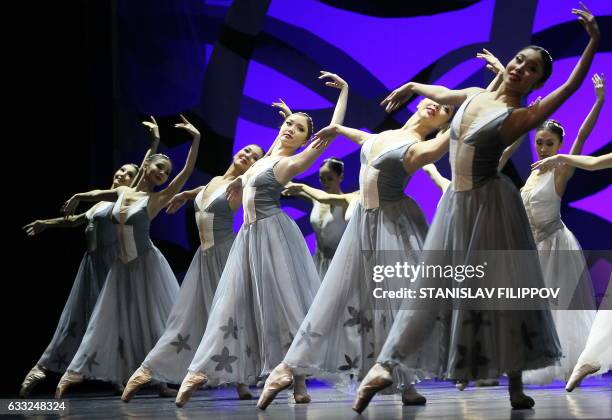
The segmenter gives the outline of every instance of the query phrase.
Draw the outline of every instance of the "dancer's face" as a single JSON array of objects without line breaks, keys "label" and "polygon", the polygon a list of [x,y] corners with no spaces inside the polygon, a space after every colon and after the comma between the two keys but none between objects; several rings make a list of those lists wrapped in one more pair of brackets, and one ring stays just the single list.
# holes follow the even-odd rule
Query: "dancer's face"
[{"label": "dancer's face", "polygon": [[323,164],[320,168],[319,173],[319,177],[320,183],[324,191],[328,193],[332,193],[338,191],[344,175],[340,175],[326,164]]},{"label": "dancer's face", "polygon": [[441,105],[425,97],[417,106],[417,111],[422,120],[426,121],[434,130],[442,126],[448,122],[452,116],[454,111],[454,107],[447,105]]},{"label": "dancer's face", "polygon": [[539,160],[558,154],[562,144],[560,139],[558,135],[546,129],[542,129],[536,132],[535,143],[535,147]]},{"label": "dancer's face", "polygon": [[244,173],[258,160],[263,157],[264,153],[260,146],[252,144],[243,148],[234,155],[233,164],[238,169],[240,173]]},{"label": "dancer's face", "polygon": [[295,148],[296,149],[306,144],[308,133],[308,119],[303,115],[297,114],[293,114],[287,117],[280,129],[280,139],[283,144],[291,148]]},{"label": "dancer's face", "polygon": [[137,173],[136,169],[133,165],[127,164],[117,170],[114,175],[113,180],[112,188],[116,188],[120,186],[129,186]]},{"label": "dancer's face", "polygon": [[523,95],[528,93],[541,85],[541,81],[544,75],[544,64],[541,53],[529,48],[520,51],[507,65],[503,76],[503,80],[506,85],[513,90]]},{"label": "dancer's face", "polygon": [[172,165],[170,161],[165,157],[159,156],[145,163],[145,177],[151,185],[158,186],[163,185],[168,179],[172,169]]}]

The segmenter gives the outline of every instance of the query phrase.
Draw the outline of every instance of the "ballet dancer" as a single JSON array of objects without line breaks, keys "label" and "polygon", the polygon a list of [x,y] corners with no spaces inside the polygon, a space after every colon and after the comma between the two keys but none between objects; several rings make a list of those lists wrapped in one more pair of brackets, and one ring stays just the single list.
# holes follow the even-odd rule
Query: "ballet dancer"
[{"label": "ballet dancer", "polygon": [[[214,177],[207,185],[177,194],[170,201],[166,212],[174,214],[189,200],[194,200],[195,214],[200,240],[200,247],[196,252],[182,283],[178,297],[168,318],[166,330],[140,366],[130,378],[121,397],[124,402],[129,402],[139,389],[154,380],[170,383],[180,384],[185,375],[204,332],[215,291],[235,237],[233,226],[234,213],[241,204],[240,199],[229,202],[225,195],[226,186],[237,177],[244,174],[256,161],[263,157],[264,151],[260,146],[252,144],[242,148],[234,157],[232,163],[223,175]],[[243,385],[237,388],[241,399],[251,398],[247,388]]]},{"label": "ballet dancer", "polygon": [[[244,209],[244,222],[235,241],[215,294],[206,330],[176,398],[176,405],[183,406],[197,388],[208,381],[215,383],[235,383],[254,384],[257,378],[267,373],[282,360],[287,345],[296,334],[321,282],[300,230],[295,223],[279,206],[279,198],[285,184],[312,165],[321,154],[331,138],[327,136],[317,138],[301,152],[296,154],[299,148],[306,145],[313,132],[312,119],[305,113],[293,113],[284,121],[269,153],[228,186],[228,196],[241,195]],[[340,123],[344,120],[349,86],[337,75],[322,71],[320,78],[330,78],[326,85],[341,89],[331,124]],[[295,402],[310,400],[305,388],[304,378],[299,378],[294,389]]]},{"label": "ballet dancer", "polygon": [[[529,222],[519,194],[511,181],[497,171],[503,150],[523,134],[539,126],[566,100],[577,90],[587,74],[599,42],[599,29],[593,16],[581,2],[581,8],[572,10],[589,35],[589,42],[568,80],[561,86],[532,107],[519,107],[522,97],[545,82],[552,72],[552,59],[545,49],[531,45],[518,52],[505,68],[500,87],[492,93],[476,88],[450,90],[443,87],[409,83],[395,90],[381,103],[389,111],[395,109],[415,93],[429,97],[441,103],[460,106],[451,126],[450,158],[452,171],[452,185],[445,194],[430,228],[425,245],[426,250],[461,251],[469,255],[474,250],[533,250],[533,256],[522,259],[521,264],[508,271],[500,271],[487,278],[492,284],[507,287],[525,279],[534,287],[543,287],[543,281]],[[444,331],[440,338],[445,345],[437,347],[423,347],[432,336],[440,313],[440,308],[411,310],[409,306],[398,315],[375,365],[361,383],[352,409],[362,412],[375,394],[393,383],[392,374],[398,366],[440,371],[448,378],[466,380],[498,377],[504,373],[508,373],[510,401],[513,408],[532,408],[534,400],[523,393],[521,373],[526,370],[549,366],[560,358],[560,348],[550,310],[518,311],[475,311],[453,310],[450,330]],[[433,356],[431,365],[413,356],[425,348]],[[418,278],[414,286],[422,286],[424,279]]]},{"label": "ballet dancer", "polygon": [[[163,333],[169,313],[178,293],[178,283],[167,261],[151,241],[149,235],[150,222],[181,189],[194,169],[201,135],[182,115],[182,122],[174,127],[187,131],[193,138],[185,166],[167,187],[157,192],[153,189],[166,183],[172,168],[170,157],[162,154],[154,154],[148,157],[144,165],[144,173],[136,188],[121,187],[111,190],[96,190],[74,195],[64,204],[63,211],[68,216],[72,214],[80,201],[113,201],[112,218],[118,233],[119,257],[112,266],[94,309],[81,344],[57,386],[55,397],[61,399],[69,387],[87,378],[122,384],[126,382],[131,372],[135,370]],[[165,384],[160,384],[160,396],[170,396],[174,394]]]}]

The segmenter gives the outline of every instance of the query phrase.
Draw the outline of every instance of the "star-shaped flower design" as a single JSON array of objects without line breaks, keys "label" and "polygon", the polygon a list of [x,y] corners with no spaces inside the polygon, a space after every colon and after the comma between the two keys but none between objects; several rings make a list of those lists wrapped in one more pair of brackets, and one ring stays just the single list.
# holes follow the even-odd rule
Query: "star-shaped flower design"
[{"label": "star-shaped flower design", "polygon": [[188,341],[190,337],[190,334],[187,334],[184,338],[179,332],[177,335],[177,341],[174,341],[170,343],[171,345],[176,347],[176,353],[179,354],[183,349],[191,351],[191,347],[189,346]]},{"label": "star-shaped flower design", "polygon": [[219,371],[224,370],[229,373],[233,373],[233,369],[231,363],[235,362],[239,358],[235,356],[231,356],[227,347],[224,347],[220,355],[215,355],[210,358],[219,364],[215,367],[215,371]]},{"label": "star-shaped flower design", "polygon": [[353,359],[352,359],[347,355],[345,353],[344,357],[347,364],[339,367],[337,368],[341,371],[346,371],[354,369],[358,369],[358,365],[360,357],[358,356],[357,356]]},{"label": "star-shaped flower design", "polygon": [[89,371],[90,372],[91,372],[94,366],[99,366],[99,363],[95,361],[96,355],[97,357],[97,352],[95,352],[90,356],[88,357],[86,353],[84,356],[86,359],[85,364],[86,364]]},{"label": "star-shaped flower design", "polygon": [[234,322],[234,321],[232,317],[230,317],[227,323],[227,325],[220,327],[221,331],[225,332],[224,333],[223,339],[227,339],[231,334],[234,338],[234,339],[238,339],[237,335],[238,327]]},{"label": "star-shaped flower design", "polygon": [[303,330],[298,331],[301,335],[297,344],[299,345],[302,341],[307,341],[305,342],[309,345],[307,346],[312,346],[311,338],[318,338],[322,336],[322,334],[315,332],[311,330],[311,325],[309,322],[305,331]]}]

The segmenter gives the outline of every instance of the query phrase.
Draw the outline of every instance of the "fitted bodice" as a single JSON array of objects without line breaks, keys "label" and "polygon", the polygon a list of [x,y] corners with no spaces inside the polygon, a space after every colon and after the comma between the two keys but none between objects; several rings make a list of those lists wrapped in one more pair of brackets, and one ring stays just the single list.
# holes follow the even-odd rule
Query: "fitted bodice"
[{"label": "fitted bodice", "polygon": [[205,250],[215,245],[215,243],[221,243],[234,237],[233,226],[233,212],[230,207],[225,195],[226,190],[225,186],[221,185],[204,200],[204,194],[207,188],[203,188],[197,195],[194,201],[196,223],[198,228],[201,245],[201,250]]},{"label": "fitted bodice", "polygon": [[[112,219],[115,224],[119,243],[119,255],[122,262],[127,263],[135,259],[153,247],[149,234],[150,226],[150,220],[147,211],[147,206],[149,199],[149,195],[143,197],[136,201],[126,208],[122,208],[122,204],[124,199],[124,193],[122,193],[114,205],[112,212]],[[122,217],[122,209],[125,217]]]},{"label": "fitted bodice", "polygon": [[474,120],[467,129],[465,133],[460,133],[460,128],[466,108],[476,95],[473,95],[465,101],[458,110],[451,124],[449,156],[452,173],[452,186],[455,191],[463,191],[475,189],[483,185],[491,179],[497,176],[499,161],[504,149],[504,145],[500,135],[500,129],[507,116],[512,112],[512,108],[497,108]]},{"label": "fitted bodice", "polygon": [[521,195],[526,211],[532,231],[537,242],[541,241],[555,231],[563,226],[560,214],[561,199],[555,190],[554,170],[551,170],[538,176],[538,180],[532,185],[528,189],[524,188],[521,191]]},{"label": "fitted bodice", "polygon": [[86,212],[87,224],[85,231],[88,252],[92,252],[99,248],[115,246],[117,239],[115,228],[111,218],[111,214],[113,207],[113,203],[102,203],[93,207],[88,211]]},{"label": "fitted bodice", "polygon": [[265,157],[257,161],[243,176],[243,195],[244,223],[249,224],[253,223],[257,220],[269,217],[282,211],[280,207],[280,196],[284,186],[278,182],[274,174],[274,166],[282,157],[277,156],[273,157]]},{"label": "fitted bodice", "polygon": [[321,251],[324,255],[331,257],[335,251],[341,239],[347,224],[344,218],[344,212],[342,206],[330,206],[314,201],[312,210],[310,216],[310,221],[317,239],[317,249]]},{"label": "fitted bodice", "polygon": [[383,201],[394,202],[404,198],[404,191],[410,179],[410,175],[406,171],[404,167],[403,158],[410,147],[418,141],[412,140],[396,143],[388,146],[374,157],[370,157],[372,146],[377,135],[369,137],[362,146],[360,156],[361,166],[359,179],[361,204],[365,209],[378,208]]}]

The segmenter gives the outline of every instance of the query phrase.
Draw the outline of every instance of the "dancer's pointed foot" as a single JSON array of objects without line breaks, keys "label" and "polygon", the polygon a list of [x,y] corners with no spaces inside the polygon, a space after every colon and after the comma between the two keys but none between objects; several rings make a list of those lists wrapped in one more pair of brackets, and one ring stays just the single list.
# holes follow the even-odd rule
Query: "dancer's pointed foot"
[{"label": "dancer's pointed foot", "polygon": [[535,401],[530,397],[523,393],[522,371],[517,371],[515,372],[508,372],[509,383],[508,386],[510,397],[511,406],[515,409],[530,409],[535,405]]},{"label": "dancer's pointed foot", "polygon": [[250,392],[248,385],[243,383],[238,383],[236,387],[236,390],[238,394],[239,399],[242,400],[250,400],[252,399],[252,395]]},{"label": "dancer's pointed foot", "polygon": [[469,384],[469,381],[467,380],[458,380],[455,385],[456,388],[461,391],[465,390],[465,388],[467,388]]},{"label": "dancer's pointed foot", "polygon": [[46,374],[45,369],[37,364],[30,370],[24,379],[21,385],[20,391],[19,393],[20,397],[24,398],[28,397],[35,386],[39,383],[46,379]]},{"label": "dancer's pointed foot", "polygon": [[424,396],[418,393],[415,386],[411,384],[403,390],[402,395],[402,401],[404,405],[425,405],[427,400]]},{"label": "dancer's pointed foot", "polygon": [[121,400],[125,402],[129,402],[138,391],[142,387],[152,381],[152,377],[150,369],[146,367],[141,365],[132,375],[129,379],[127,384],[121,397]]},{"label": "dancer's pointed foot", "polygon": [[207,377],[204,373],[198,372],[194,373],[192,372],[188,372],[181,385],[175,400],[176,406],[183,407],[190,398],[193,393],[197,389],[208,381]]},{"label": "dancer's pointed foot", "polygon": [[265,410],[269,404],[273,401],[277,394],[283,390],[289,388],[293,383],[293,372],[285,363],[281,363],[271,372],[266,381],[264,387],[257,404],[258,409]]},{"label": "dancer's pointed foot", "polygon": [[61,399],[64,395],[69,387],[75,384],[79,383],[83,381],[82,375],[75,372],[66,371],[61,378],[57,386],[55,394],[55,399]]},{"label": "dancer's pointed foot", "polygon": [[390,371],[377,362],[369,371],[362,381],[358,389],[356,397],[352,406],[353,410],[359,413],[363,412],[376,393],[392,384],[393,380]]},{"label": "dancer's pointed foot", "polygon": [[294,399],[296,404],[306,404],[311,402],[311,398],[307,391],[307,388],[305,382],[305,375],[294,375],[294,387],[293,392]]},{"label": "dancer's pointed foot", "polygon": [[161,398],[173,398],[177,397],[178,393],[178,391],[172,388],[169,388],[166,383],[161,382],[158,386],[158,396]]},{"label": "dancer's pointed foot", "polygon": [[569,380],[568,381],[565,388],[567,392],[571,392],[574,388],[580,384],[581,382],[587,375],[595,373],[601,369],[601,365],[597,363],[590,364],[586,363],[579,366],[577,364],[574,368]]}]

